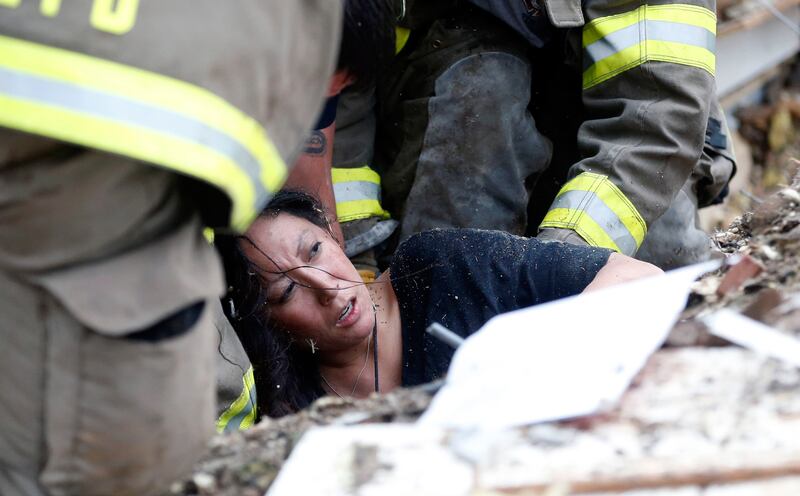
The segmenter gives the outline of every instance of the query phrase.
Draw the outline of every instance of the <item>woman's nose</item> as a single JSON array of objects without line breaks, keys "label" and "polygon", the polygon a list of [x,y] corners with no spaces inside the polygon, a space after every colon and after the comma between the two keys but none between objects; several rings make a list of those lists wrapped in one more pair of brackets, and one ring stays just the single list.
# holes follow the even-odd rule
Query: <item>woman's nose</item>
[{"label": "woman's nose", "polygon": [[327,288],[320,288],[317,293],[318,294],[318,298],[321,304],[325,306],[329,305],[335,298],[336,290]]},{"label": "woman's nose", "polygon": [[335,298],[339,288],[339,280],[318,269],[310,268],[308,270],[308,284],[315,292],[319,301],[323,305],[329,305]]}]

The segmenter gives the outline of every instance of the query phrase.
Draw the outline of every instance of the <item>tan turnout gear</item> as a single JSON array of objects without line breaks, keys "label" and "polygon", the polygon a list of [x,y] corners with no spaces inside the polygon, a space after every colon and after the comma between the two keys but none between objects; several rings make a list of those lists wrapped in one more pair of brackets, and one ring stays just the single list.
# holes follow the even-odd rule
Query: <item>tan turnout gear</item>
[{"label": "tan turnout gear", "polygon": [[381,176],[383,206],[400,224],[398,238],[436,227],[476,227],[505,230],[538,236],[606,247],[631,255],[637,254],[647,234],[654,240],[641,251],[643,258],[666,268],[701,260],[708,256],[709,239],[695,227],[696,209],[711,203],[729,180],[735,168],[723,116],[710,114],[716,100],[714,80],[715,8],[713,1],[507,0],[407,0],[404,23],[413,31],[377,90],[377,130],[374,159],[353,153],[353,143],[372,145],[372,134],[345,120],[348,112],[361,114],[371,95],[345,94],[340,103],[341,128],[337,128],[335,165],[370,163]]},{"label": "tan turnout gear", "polygon": [[280,184],[320,109],[336,59],[342,3],[325,0],[234,2],[203,0],[78,0],[72,1],[0,0],[0,343],[0,495],[158,495],[201,455],[214,426],[214,354],[220,340],[211,315],[224,284],[218,256],[202,235],[203,225],[244,229]]},{"label": "tan turnout gear", "polygon": [[[239,9],[217,1],[176,0],[168,2],[87,0],[67,1],[0,1],[0,125],[141,160],[202,180],[225,193],[231,204],[230,224],[242,230],[274,191],[281,187],[287,171],[284,162],[291,163],[302,141],[298,136],[311,125],[308,120],[320,107],[317,95],[322,94],[334,67],[338,21],[329,17],[336,7],[306,1],[292,7],[275,2],[253,2]],[[276,94],[295,94],[298,98],[271,98]],[[308,40],[326,40],[324,48]]]},{"label": "tan turnout gear", "polygon": [[715,95],[714,79],[716,18],[714,1],[558,1],[546,1],[546,8],[551,21],[556,27],[574,28],[575,64],[581,64],[584,112],[585,118],[578,131],[577,144],[581,158],[569,170],[569,180],[557,195],[540,227],[573,230],[592,245],[610,248],[631,256],[637,252],[648,232],[648,227],[666,211],[701,159],[711,106]]}]

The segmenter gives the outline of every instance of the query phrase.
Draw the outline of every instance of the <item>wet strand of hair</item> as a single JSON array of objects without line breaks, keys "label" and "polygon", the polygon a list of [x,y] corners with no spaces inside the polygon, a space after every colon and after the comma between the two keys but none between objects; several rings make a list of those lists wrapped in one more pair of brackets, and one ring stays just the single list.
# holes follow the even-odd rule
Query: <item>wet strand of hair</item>
[{"label": "wet strand of hair", "polygon": [[[275,275],[281,275],[286,277],[295,284],[301,287],[309,289],[336,290],[345,290],[362,285],[383,284],[389,283],[392,281],[379,281],[375,280],[370,282],[350,280],[334,274],[322,268],[310,265],[306,265],[296,266],[285,270],[269,255],[258,246],[248,236],[239,236],[238,238],[246,241],[255,249],[272,263],[279,270],[273,271],[263,268],[256,264],[248,260],[250,264],[257,272]],[[346,282],[352,283],[352,286],[324,288],[315,288],[311,286],[300,282],[287,275],[292,272],[301,269],[313,269],[324,273],[336,279]],[[407,274],[392,276],[396,280],[400,280],[416,276],[434,268],[444,266],[444,263],[433,263],[428,266]]]}]

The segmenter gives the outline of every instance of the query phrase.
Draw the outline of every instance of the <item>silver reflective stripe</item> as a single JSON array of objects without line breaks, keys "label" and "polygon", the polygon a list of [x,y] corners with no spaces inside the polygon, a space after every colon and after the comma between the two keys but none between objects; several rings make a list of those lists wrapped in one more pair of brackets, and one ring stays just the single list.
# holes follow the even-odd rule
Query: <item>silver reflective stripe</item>
[{"label": "silver reflective stripe", "polygon": [[345,245],[345,253],[348,258],[359,254],[367,250],[375,247],[390,237],[399,225],[399,221],[391,220],[380,221],[366,232],[360,234],[346,240]]},{"label": "silver reflective stripe", "polygon": [[256,389],[254,384],[253,386],[249,388],[249,400],[246,404],[236,415],[231,418],[225,426],[224,431],[226,433],[238,431],[242,423],[247,417],[253,413],[256,403]]},{"label": "silver reflective stripe", "polygon": [[586,215],[593,219],[608,235],[616,244],[622,253],[629,255],[635,254],[638,248],[635,238],[631,234],[616,214],[593,192],[575,190],[563,193],[554,202],[550,209],[563,208],[582,211]]},{"label": "silver reflective stripe", "polygon": [[661,21],[645,20],[609,34],[584,48],[586,55],[584,62],[584,70],[596,62],[604,59],[632,46],[636,45],[645,39],[650,40],[674,42],[701,47],[714,53],[716,40],[715,34],[704,28],[687,24],[667,21]]},{"label": "silver reflective stripe", "polygon": [[213,150],[229,158],[241,168],[249,177],[254,188],[257,206],[265,204],[271,195],[267,192],[260,178],[260,166],[257,160],[247,149],[234,139],[202,122],[174,112],[100,91],[0,67],[0,92],[15,98],[28,100],[143,128],[191,142]]},{"label": "silver reflective stripe", "polygon": [[334,184],[334,193],[336,202],[341,203],[350,201],[365,200],[380,200],[380,185],[366,181],[348,181]]}]

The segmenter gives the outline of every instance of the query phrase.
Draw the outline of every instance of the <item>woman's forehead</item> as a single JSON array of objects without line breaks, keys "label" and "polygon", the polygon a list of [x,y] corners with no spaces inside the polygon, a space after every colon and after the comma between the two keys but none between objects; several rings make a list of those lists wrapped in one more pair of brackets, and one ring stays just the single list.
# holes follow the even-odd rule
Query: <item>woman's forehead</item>
[{"label": "woman's forehead", "polygon": [[271,264],[263,265],[271,259],[280,265],[282,261],[294,260],[300,257],[304,243],[311,237],[317,234],[321,229],[304,219],[287,214],[279,214],[275,216],[262,216],[257,219],[246,232],[242,245],[247,255],[261,266],[270,270],[279,270]]}]

